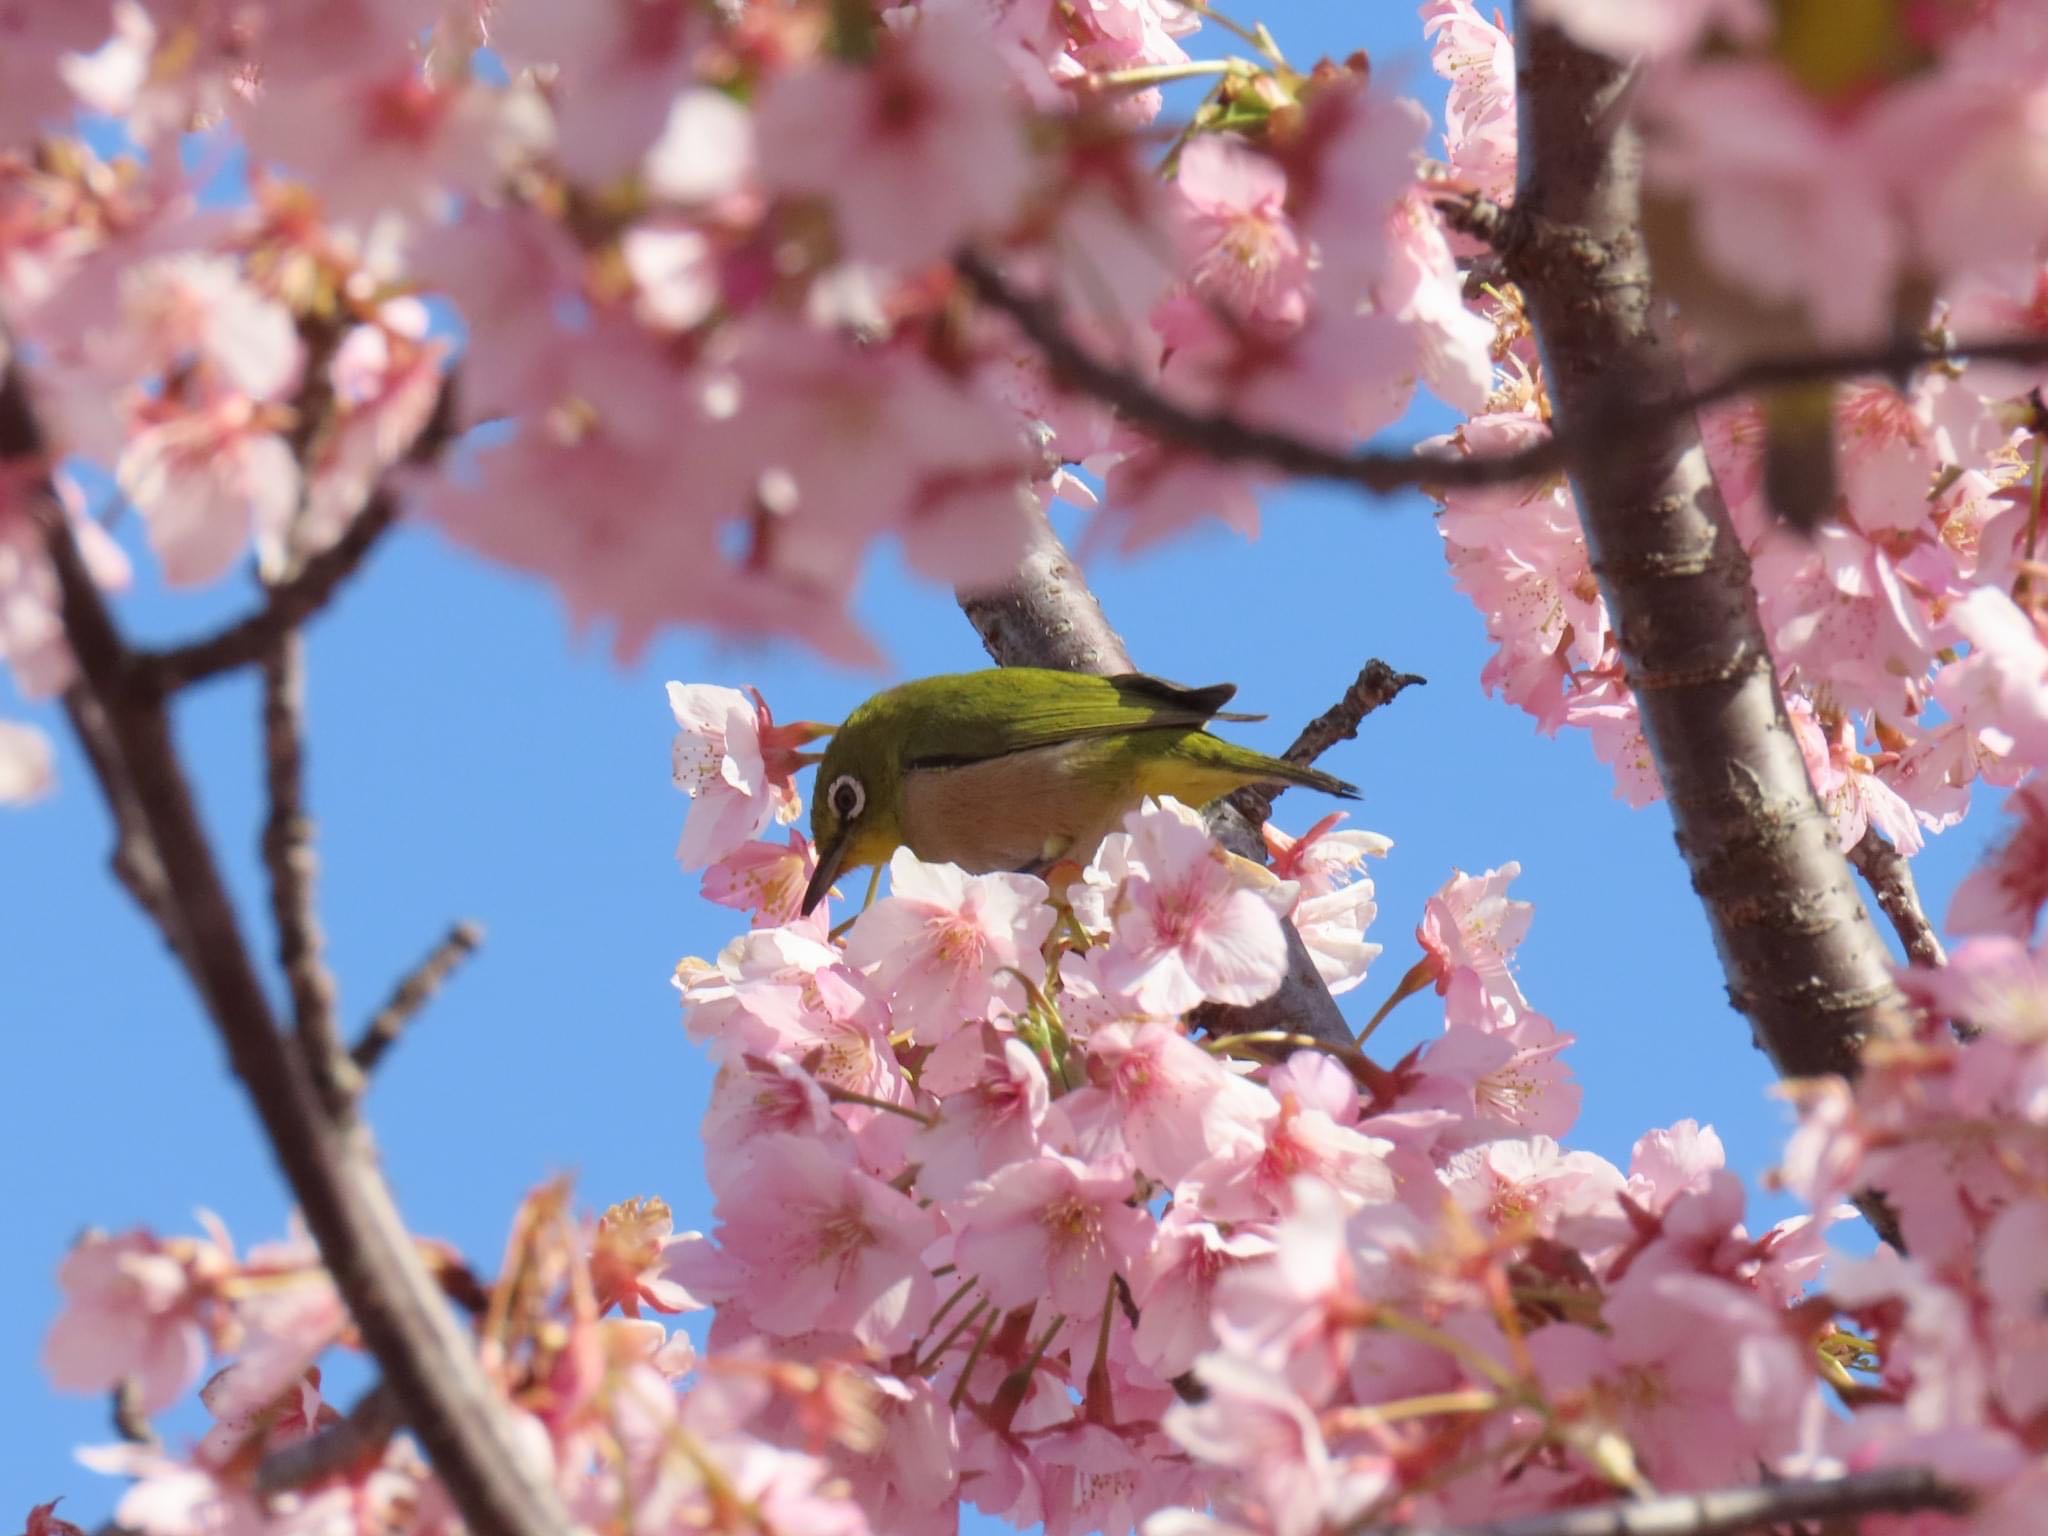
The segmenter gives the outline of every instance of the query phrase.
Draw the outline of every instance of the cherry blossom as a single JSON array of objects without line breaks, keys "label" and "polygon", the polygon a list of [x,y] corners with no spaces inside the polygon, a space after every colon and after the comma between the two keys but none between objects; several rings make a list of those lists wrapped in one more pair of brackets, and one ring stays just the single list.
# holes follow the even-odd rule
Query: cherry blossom
[{"label": "cherry blossom", "polygon": [[796,749],[825,730],[805,722],[778,728],[757,693],[752,699],[731,688],[671,683],[668,689],[670,706],[679,727],[673,750],[675,782],[693,801],[676,854],[688,869],[719,862],[774,821],[791,822],[801,809],[792,776],[802,762]]}]

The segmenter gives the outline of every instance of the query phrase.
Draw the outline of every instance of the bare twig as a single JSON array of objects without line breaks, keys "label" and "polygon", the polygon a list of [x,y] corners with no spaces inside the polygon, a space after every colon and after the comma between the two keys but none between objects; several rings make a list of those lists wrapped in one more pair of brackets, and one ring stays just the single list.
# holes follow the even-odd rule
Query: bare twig
[{"label": "bare twig", "polygon": [[[197,813],[160,690],[139,678],[136,663],[80,556],[67,519],[46,489],[36,505],[59,588],[65,631],[79,668],[79,688],[104,714],[108,774],[93,764],[116,821],[146,840],[165,876],[162,928],[216,1026],[356,1325],[389,1381],[455,1507],[475,1536],[560,1536],[569,1523],[554,1489],[517,1456],[506,1410],[478,1361],[473,1342],[443,1301],[378,1172],[366,1132],[332,1116],[305,1062],[279,1031]],[[44,453],[17,360],[0,383],[0,456],[41,463]]]},{"label": "bare twig", "polygon": [[397,494],[387,487],[376,491],[335,543],[307,559],[295,577],[272,588],[261,608],[210,636],[160,651],[136,653],[133,660],[150,687],[165,695],[220,674],[258,663],[286,632],[302,626],[321,611],[346,580],[357,571],[399,517]]},{"label": "bare twig", "polygon": [[1523,1516],[1491,1523],[1451,1527],[1381,1524],[1348,1527],[1349,1536],[1531,1536],[1728,1536],[1779,1528],[1795,1522],[1856,1519],[1862,1515],[1930,1510],[1961,1514],[1971,1506],[1969,1496],[1921,1468],[1888,1468],[1821,1481],[1782,1482],[1692,1494],[1679,1494]]},{"label": "bare twig", "polygon": [[387,1383],[379,1382],[360,1397],[343,1418],[305,1439],[270,1452],[260,1462],[254,1478],[255,1492],[268,1495],[307,1485],[375,1458],[404,1423],[399,1395]]},{"label": "bare twig", "polygon": [[1708,912],[1732,1000],[1784,1075],[1854,1074],[1863,1039],[1904,1020],[1887,948],[1873,928],[1812,788],[1779,691],[1746,557],[1713,481],[1693,419],[1670,413],[1614,431],[1614,400],[1687,400],[1681,360],[1653,294],[1641,228],[1640,151],[1622,104],[1631,79],[1626,67],[1577,48],[1556,27],[1535,22],[1517,27],[1521,169],[1513,219],[1542,225],[1542,240],[1508,239],[1504,250],[1539,337],[1560,441],[1571,445],[1570,467],[1585,535],[1694,886]]},{"label": "bare twig", "polygon": [[122,1379],[111,1394],[111,1416],[114,1429],[123,1441],[134,1445],[153,1446],[160,1442],[143,1406],[141,1384],[137,1378],[130,1376]]},{"label": "bare twig", "polygon": [[[1133,371],[1097,356],[1065,328],[1055,303],[1012,286],[986,256],[972,250],[956,254],[954,267],[983,303],[1007,315],[1050,363],[1060,383],[1114,407],[1125,419],[1161,440],[1222,462],[1257,463],[1287,475],[1346,484],[1380,495],[1406,489],[1455,490],[1534,480],[1557,473],[1573,460],[1629,434],[1664,427],[1708,405],[1787,384],[1877,375],[1902,378],[1923,367],[1966,360],[2048,363],[2048,334],[1963,338],[1938,347],[1911,340],[1758,359],[1697,390],[1688,389],[1675,371],[1654,393],[1615,378],[1604,381],[1583,421],[1511,453],[1479,455],[1341,449],[1247,421],[1229,412],[1199,410],[1174,403]],[[1458,198],[1455,225],[1507,251],[1510,277],[1517,259],[1554,258],[1569,249],[1565,239],[1537,239],[1534,221],[1485,200]]]},{"label": "bare twig", "polygon": [[1453,488],[1502,484],[1553,473],[1564,461],[1553,439],[1548,438],[1514,454],[1491,457],[1423,454],[1415,451],[1353,453],[1309,441],[1282,430],[1253,425],[1227,412],[1193,410],[1168,400],[1132,371],[1097,357],[1066,330],[1053,302],[1014,289],[987,258],[972,250],[955,255],[955,268],[984,303],[1008,316],[1041,352],[1063,383],[1115,407],[1127,420],[1158,437],[1220,461],[1258,463],[1289,475],[1347,483],[1379,494],[1420,486]]},{"label": "bare twig", "polygon": [[[282,633],[300,627],[316,616],[363,563],[397,522],[402,508],[394,486],[381,482],[334,543],[304,559],[290,577],[270,588],[262,607],[209,636],[160,651],[133,652],[133,660],[147,686],[167,694],[226,672],[258,663]],[[451,373],[446,377],[432,414],[404,457],[408,464],[434,464],[463,430],[459,418],[459,378]]]},{"label": "bare twig", "polygon": [[433,949],[399,981],[384,1006],[373,1016],[351,1051],[354,1065],[365,1079],[373,1072],[413,1018],[432,999],[460,964],[480,946],[483,936],[481,927],[465,920],[454,924]]},{"label": "bare twig", "polygon": [[315,897],[317,862],[303,786],[304,639],[296,629],[285,630],[262,659],[263,689],[262,717],[268,806],[261,842],[281,963],[291,996],[298,1041],[331,1107],[341,1113],[351,1102],[361,1082],[341,1042],[336,1018],[336,986],[323,958],[323,940]]},{"label": "bare twig", "polygon": [[1945,951],[1920,902],[1909,859],[1871,827],[1849,852],[1849,860],[1860,872],[1892,924],[1912,965],[1935,968],[1946,963]]},{"label": "bare twig", "polygon": [[[1407,687],[1426,683],[1419,675],[1398,673],[1376,657],[1367,662],[1340,700],[1304,727],[1282,757],[1291,763],[1307,766],[1339,741],[1355,739],[1362,719],[1393,700]],[[1229,799],[1255,828],[1270,818],[1272,806],[1286,785],[1248,786]]]}]

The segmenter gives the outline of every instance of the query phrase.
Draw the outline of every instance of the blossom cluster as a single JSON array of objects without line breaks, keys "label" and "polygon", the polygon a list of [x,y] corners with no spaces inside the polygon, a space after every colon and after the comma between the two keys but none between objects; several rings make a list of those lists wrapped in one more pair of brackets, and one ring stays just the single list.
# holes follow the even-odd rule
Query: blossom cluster
[{"label": "blossom cluster", "polygon": [[[1183,48],[1201,14],[1176,0],[1105,0],[1052,17],[1020,4],[983,19],[955,6],[602,0],[569,18],[550,0],[353,0],[309,10],[157,0],[36,0],[8,23],[7,100],[0,121],[0,321],[32,368],[36,406],[70,481],[95,465],[135,514],[171,583],[212,582],[252,550],[266,579],[335,538],[383,481],[462,545],[553,582],[578,624],[605,624],[628,655],[665,623],[796,637],[847,661],[877,655],[847,610],[869,544],[893,534],[918,572],[968,587],[1007,577],[1049,497],[1102,503],[1098,536],[1134,546],[1212,514],[1249,530],[1266,473],[1152,443],[1101,405],[1065,394],[1011,322],[972,303],[951,259],[970,248],[1052,303],[1076,337],[1185,407],[1234,411],[1340,445],[1395,419],[1419,382],[1465,411],[1484,402],[1491,326],[1463,305],[1455,256],[1423,175],[1424,112],[1351,65],[1294,70],[1277,55],[1197,62]],[[66,676],[47,570],[15,489],[0,495],[0,656],[37,698]],[[1210,81],[1201,116],[1234,125],[1176,139],[1160,165],[1161,80]],[[0,733],[0,793],[22,800],[47,785],[47,752],[23,726]],[[407,474],[407,449],[440,454],[450,431],[419,441],[455,365],[443,427],[489,423],[442,475]],[[126,571],[102,550],[95,570],[112,587]],[[79,495],[79,537],[102,543]],[[79,110],[103,131],[71,136]]]}]

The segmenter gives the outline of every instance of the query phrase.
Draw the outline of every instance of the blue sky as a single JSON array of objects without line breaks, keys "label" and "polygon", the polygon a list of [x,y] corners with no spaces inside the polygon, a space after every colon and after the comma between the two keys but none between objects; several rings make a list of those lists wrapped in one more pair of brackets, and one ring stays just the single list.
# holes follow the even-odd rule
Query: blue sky
[{"label": "blue sky", "polygon": [[[479,920],[486,946],[388,1061],[368,1101],[387,1167],[411,1222],[494,1266],[514,1204],[539,1180],[570,1171],[586,1207],[658,1193],[686,1227],[709,1225],[697,1134],[710,1074],[682,1032],[669,974],[683,954],[713,955],[735,930],[734,914],[701,903],[671,855],[686,803],[669,783],[666,679],[758,684],[782,718],[835,718],[888,681],[983,664],[978,642],[946,592],[906,577],[891,550],[878,553],[860,607],[891,659],[884,674],[849,674],[788,650],[738,649],[697,633],[665,635],[634,669],[616,668],[601,637],[572,636],[547,590],[455,552],[427,528],[403,529],[311,633],[310,792],[319,823],[323,910],[346,1017],[360,1019],[455,917]],[[1272,497],[1259,540],[1206,531],[1139,560],[1091,562],[1087,574],[1140,665],[1190,683],[1235,680],[1241,706],[1272,717],[1232,734],[1275,752],[1374,655],[1429,678],[1324,761],[1365,790],[1353,820],[1395,840],[1378,876],[1383,959],[1346,1009],[1361,1024],[1417,954],[1413,931],[1423,901],[1450,873],[1521,861],[1515,894],[1537,904],[1519,975],[1531,1003],[1579,1038],[1568,1057],[1586,1092],[1576,1143],[1623,1163],[1637,1134],[1688,1115],[1715,1124],[1747,1179],[1771,1165],[1786,1122],[1745,1024],[1731,1009],[1663,807],[1628,811],[1580,732],[1550,740],[1476,685],[1487,651],[1480,615],[1451,587],[1426,501],[1305,488]],[[83,764],[64,741],[57,798],[0,820],[0,928],[11,1080],[8,1173],[12,1263],[0,1270],[0,1527],[30,1503],[65,1494],[71,1519],[102,1517],[119,1490],[73,1464],[72,1447],[109,1438],[105,1404],[54,1395],[36,1365],[62,1252],[82,1226],[192,1231],[194,1207],[213,1208],[244,1246],[279,1234],[290,1204],[219,1047],[166,953],[106,874],[107,824]],[[267,956],[256,845],[260,805],[253,680],[211,683],[181,703],[177,727],[248,928]],[[1367,47],[1377,69],[1438,100],[1407,7],[1341,7],[1289,0],[1261,11],[1297,63]],[[161,640],[196,632],[250,601],[240,588],[169,596],[146,581],[120,612],[138,636]],[[1982,811],[1918,863],[1934,911],[1995,828]],[[1375,1040],[1389,1058],[1437,1026],[1428,998],[1403,1004]],[[1297,832],[1330,807],[1300,791],[1281,801],[1280,824]],[[0,683],[0,711],[62,726],[54,708],[25,706]],[[1393,436],[1420,436],[1448,424],[1425,409]],[[187,1412],[165,1422],[174,1437],[199,1427]]]}]

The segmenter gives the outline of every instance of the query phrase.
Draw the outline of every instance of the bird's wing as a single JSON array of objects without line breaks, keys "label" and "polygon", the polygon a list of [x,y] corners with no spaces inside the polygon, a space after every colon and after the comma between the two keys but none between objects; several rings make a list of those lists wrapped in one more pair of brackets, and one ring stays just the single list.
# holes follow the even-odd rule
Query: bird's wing
[{"label": "bird's wing", "polygon": [[1260,719],[1218,713],[1236,691],[1231,683],[1194,689],[1137,673],[1108,677],[1077,673],[1043,672],[997,712],[985,708],[986,674],[966,674],[960,679],[932,679],[921,696],[920,751],[903,765],[906,771],[957,766],[1094,737],[1160,729],[1197,730],[1213,719]]}]

